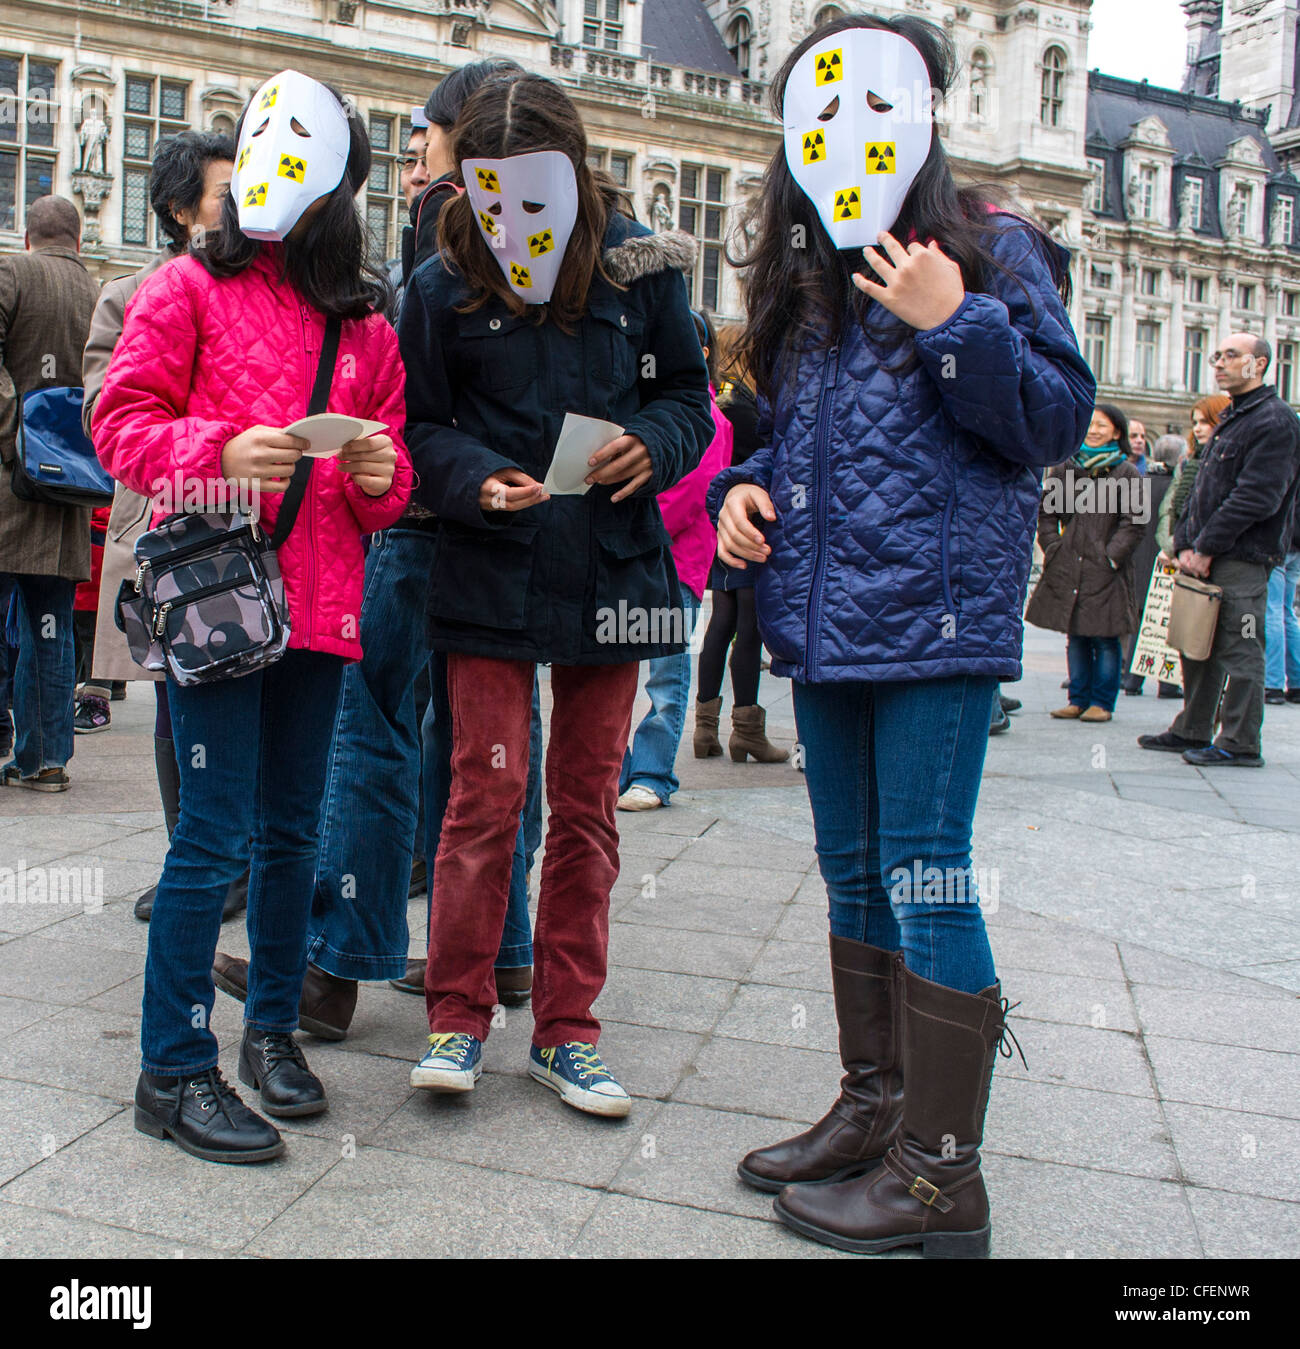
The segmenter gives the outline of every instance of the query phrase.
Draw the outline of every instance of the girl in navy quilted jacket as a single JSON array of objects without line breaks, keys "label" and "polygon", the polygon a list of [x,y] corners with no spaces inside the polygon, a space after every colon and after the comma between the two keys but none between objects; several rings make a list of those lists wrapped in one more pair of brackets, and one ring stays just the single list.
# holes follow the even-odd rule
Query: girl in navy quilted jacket
[{"label": "girl in navy quilted jacket", "polygon": [[926,1255],[986,1255],[990,1213],[978,1161],[987,1096],[1006,1016],[971,870],[971,832],[997,681],[1020,678],[1021,616],[1042,469],[1074,452],[1087,427],[1095,388],[1066,316],[1066,256],[1035,226],[954,185],[930,107],[953,84],[956,57],[946,37],[928,22],[847,17],[819,28],[794,51],[772,86],[786,141],[769,166],[744,283],[750,308],[745,350],[760,398],[760,450],[742,466],[719,475],[710,492],[724,562],[759,569],[756,608],[775,674],[793,676],[795,713],[830,912],[832,976],[845,1077],[833,1109],[805,1134],[746,1155],[739,1174],[755,1188],[781,1192],[775,1208],[786,1225],[827,1244],[862,1253],[921,1243]]}]

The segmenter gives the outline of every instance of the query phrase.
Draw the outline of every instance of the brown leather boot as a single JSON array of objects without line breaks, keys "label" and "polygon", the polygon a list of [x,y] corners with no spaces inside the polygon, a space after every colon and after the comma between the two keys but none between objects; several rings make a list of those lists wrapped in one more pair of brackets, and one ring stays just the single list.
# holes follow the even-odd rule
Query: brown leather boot
[{"label": "brown leather boot", "polygon": [[849,939],[830,936],[832,974],[841,1060],[845,1070],[838,1099],[824,1118],[799,1136],[749,1153],[737,1167],[740,1178],[756,1189],[773,1193],[792,1183],[816,1184],[843,1180],[878,1167],[898,1126],[903,1106],[903,1083],[896,1003],[901,955]]},{"label": "brown leather boot", "polygon": [[[338,1041],[344,1039],[355,1011],[358,985],[356,981],[338,978],[308,963],[299,1004],[299,1025],[302,1030],[325,1039]],[[212,975],[215,986],[241,1002],[247,1002],[249,961],[218,952],[214,958]]]},{"label": "brown leather boot", "polygon": [[723,699],[719,696],[709,700],[695,700],[695,724],[693,744],[695,758],[720,757],[724,750],[718,738],[719,718]]},{"label": "brown leather boot", "polygon": [[732,731],[728,746],[731,759],[735,762],[744,763],[748,755],[761,763],[777,763],[787,761],[790,756],[789,751],[779,749],[768,740],[765,733],[765,709],[758,705],[746,707],[732,707]]},{"label": "brown leather boot", "polygon": [[880,1167],[861,1178],[830,1185],[796,1185],[784,1189],[773,1204],[778,1217],[796,1231],[837,1248],[860,1253],[874,1253],[902,1246],[921,1245],[925,1257],[982,1258],[989,1253],[989,1204],[980,1169],[979,1153],[993,1067],[1004,1035],[1006,1009],[997,983],[973,996],[935,984],[904,968],[901,975],[903,1066],[905,1089],[902,1124]]}]

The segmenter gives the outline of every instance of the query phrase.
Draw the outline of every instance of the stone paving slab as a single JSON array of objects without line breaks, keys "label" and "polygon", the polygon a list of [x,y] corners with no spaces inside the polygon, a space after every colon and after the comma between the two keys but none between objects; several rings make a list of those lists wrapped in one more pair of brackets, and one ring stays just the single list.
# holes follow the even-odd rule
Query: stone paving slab
[{"label": "stone paving slab", "polygon": [[[670,809],[620,817],[624,869],[613,894],[609,982],[599,1002],[602,1050],[635,1098],[624,1123],[580,1117],[525,1074],[532,1018],[513,1008],[489,1038],[479,1090],[459,1101],[410,1090],[407,1077],[427,1034],[422,999],[365,984],[347,1041],[302,1040],[331,1097],[326,1115],[284,1124],[288,1155],[262,1168],[208,1167],[132,1128],[145,927],[131,916],[135,896],[155,879],[166,842],[152,781],[152,696],[135,684],[108,734],[78,739],[71,791],[56,797],[0,794],[0,865],[92,867],[103,903],[79,907],[0,905],[0,1256],[250,1257],[569,1256],[584,1258],[849,1258],[788,1233],[734,1171],[745,1151],[791,1135],[825,1112],[840,1078],[827,949],[826,900],[802,778],[791,766],[693,760],[688,732],[677,767],[683,786]],[[1086,730],[1050,721],[1064,663],[1059,636],[1031,633],[1012,733],[991,740],[974,847],[995,957],[1027,1060],[998,1059],[983,1151],[993,1206],[993,1256],[1003,1258],[1294,1257],[1300,1253],[1300,921],[1293,878],[1300,873],[1300,711],[1265,722],[1266,770],[1227,779],[1138,749],[1133,737],[1166,724],[1174,709],[1153,699],[1121,699],[1114,723]],[[212,1024],[232,1078],[242,1008],[219,993]],[[788,684],[763,680],[772,738],[795,742]],[[221,949],[246,955],[247,937],[239,921],[223,928]],[[423,949],[424,900],[410,904],[411,951]]]}]

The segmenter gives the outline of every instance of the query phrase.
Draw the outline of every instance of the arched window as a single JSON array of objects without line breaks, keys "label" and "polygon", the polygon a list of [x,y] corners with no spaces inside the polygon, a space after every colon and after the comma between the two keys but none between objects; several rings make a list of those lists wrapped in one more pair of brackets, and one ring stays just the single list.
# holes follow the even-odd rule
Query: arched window
[{"label": "arched window", "polygon": [[750,74],[752,25],[748,16],[742,13],[736,16],[728,31],[728,48],[742,76],[748,78]]},{"label": "arched window", "polygon": [[1040,119],[1045,126],[1056,127],[1061,125],[1068,61],[1067,53],[1060,46],[1051,46],[1045,51],[1042,65]]},{"label": "arched window", "polygon": [[216,133],[227,136],[234,140],[235,134],[235,119],[228,114],[220,113],[213,116],[211,123],[211,130]]},{"label": "arched window", "polygon": [[976,48],[970,57],[969,94],[969,109],[971,121],[983,121],[989,116],[990,106],[990,89],[991,59],[987,51],[982,48]]},{"label": "arched window", "polygon": [[813,29],[817,28],[843,16],[844,10],[837,5],[827,4],[817,10],[813,18]]}]

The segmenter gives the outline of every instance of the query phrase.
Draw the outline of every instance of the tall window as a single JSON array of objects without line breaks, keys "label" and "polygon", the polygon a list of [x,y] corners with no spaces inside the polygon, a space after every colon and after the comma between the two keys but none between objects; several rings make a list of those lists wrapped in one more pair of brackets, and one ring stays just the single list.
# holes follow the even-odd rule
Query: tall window
[{"label": "tall window", "polygon": [[1105,182],[1106,162],[1101,159],[1088,158],[1087,164],[1092,176],[1087,203],[1090,209],[1095,212],[1103,212],[1106,207],[1106,186]]},{"label": "tall window", "polygon": [[1186,391],[1190,393],[1201,393],[1206,369],[1207,331],[1203,329],[1190,328],[1185,331],[1185,339],[1183,359],[1183,380]]},{"label": "tall window", "polygon": [[1295,243],[1295,197],[1288,195],[1281,195],[1276,198],[1276,207],[1278,223],[1278,233],[1275,242],[1290,246]]},{"label": "tall window", "polygon": [[1089,283],[1092,288],[1099,289],[1111,289],[1113,285],[1113,269],[1107,266],[1100,266],[1094,263],[1090,265]]},{"label": "tall window", "polygon": [[[971,120],[982,121],[989,115],[989,100],[991,61],[988,53],[983,48],[977,48],[972,54],[970,61],[970,80],[969,107]],[[1090,165],[1096,162],[1090,160]]]},{"label": "tall window", "polygon": [[1292,317],[1300,316],[1300,292],[1287,290],[1282,292],[1282,311],[1285,316]]},{"label": "tall window", "polygon": [[158,140],[188,128],[188,84],[152,76],[127,74],[125,82],[125,98],[122,239],[126,244],[154,246],[158,243],[156,222],[149,204],[149,184],[151,157]]},{"label": "tall window", "polygon": [[1139,193],[1138,197],[1140,218],[1149,220],[1155,218],[1156,210],[1158,174],[1155,167],[1147,165],[1139,169]]},{"label": "tall window", "polygon": [[1104,316],[1087,316],[1085,323],[1084,357],[1098,383],[1108,382],[1108,362],[1110,335],[1110,319]]},{"label": "tall window", "polygon": [[584,0],[583,45],[591,47],[598,47],[615,52],[620,49],[623,33],[622,0]]},{"label": "tall window", "polygon": [[1209,292],[1210,278],[1205,275],[1190,275],[1188,281],[1188,299],[1190,303],[1204,304],[1209,302]]},{"label": "tall window", "polygon": [[725,201],[726,175],[725,170],[684,164],[681,171],[681,192],[679,210],[679,226],[701,242],[691,290],[694,302],[700,307],[717,311],[720,299],[727,205]]},{"label": "tall window", "polygon": [[1160,292],[1160,273],[1158,269],[1148,268],[1142,268],[1140,279],[1140,293],[1145,296],[1157,297]]},{"label": "tall window", "polygon": [[728,48],[742,76],[748,78],[750,74],[752,26],[748,17],[740,13],[733,22],[728,33]]},{"label": "tall window", "polygon": [[22,231],[27,210],[35,199],[53,192],[55,167],[55,108],[56,64],[17,56],[0,56],[0,230]]},{"label": "tall window", "polygon": [[620,187],[627,187],[630,183],[633,158],[631,154],[599,148],[593,148],[588,151],[587,162],[594,169],[605,170]]},{"label": "tall window", "polygon": [[400,172],[396,161],[410,138],[409,123],[387,114],[371,112],[368,118],[368,130],[372,156],[372,162],[366,190],[366,221],[370,237],[371,261],[378,264],[395,255],[400,226],[399,217],[406,207],[400,186]]},{"label": "tall window", "polygon": [[1067,67],[1067,57],[1064,49],[1058,46],[1050,46],[1044,54],[1042,67],[1040,117],[1043,124],[1050,127],[1058,127],[1062,121]]},{"label": "tall window", "polygon": [[1135,382],[1140,386],[1147,388],[1154,387],[1158,382],[1160,325],[1154,322],[1139,322],[1136,326],[1135,361]]},{"label": "tall window", "polygon": [[[1188,177],[1185,181],[1184,189],[1186,204],[1186,227],[1199,231],[1203,226],[1204,180],[1199,177]],[[1178,224],[1183,225],[1185,221],[1180,218]]]},{"label": "tall window", "polygon": [[1255,310],[1255,301],[1256,289],[1253,284],[1240,284],[1237,290],[1237,309],[1251,311]]},{"label": "tall window", "polygon": [[1279,342],[1277,349],[1277,369],[1276,384],[1279,396],[1286,402],[1293,402],[1297,391],[1295,373],[1297,350],[1297,343],[1293,341]]}]

